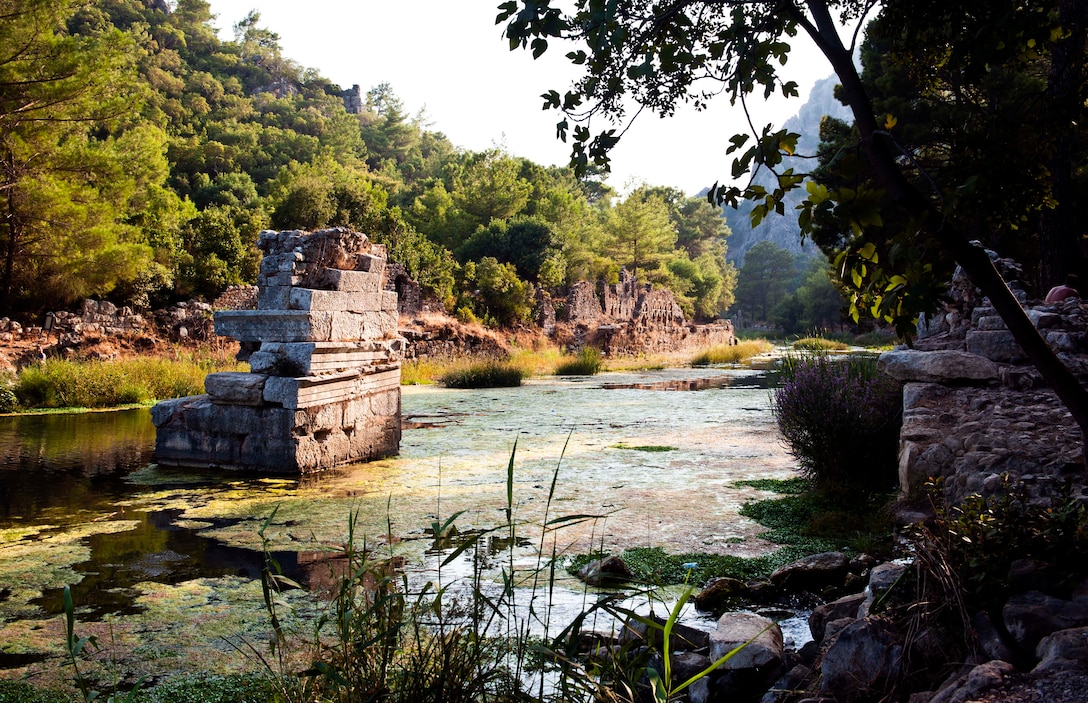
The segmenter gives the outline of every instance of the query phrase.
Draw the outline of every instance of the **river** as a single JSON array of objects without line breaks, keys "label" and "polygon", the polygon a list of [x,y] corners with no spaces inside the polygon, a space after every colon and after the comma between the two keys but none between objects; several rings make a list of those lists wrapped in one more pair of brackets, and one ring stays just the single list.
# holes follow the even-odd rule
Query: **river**
[{"label": "river", "polygon": [[[265,535],[284,574],[303,582],[312,581],[323,554],[344,541],[352,515],[359,542],[405,556],[413,580],[456,581],[462,574],[456,563],[437,570],[447,545],[436,543],[429,526],[454,514],[461,535],[504,525],[508,499],[507,468],[513,455],[512,505],[518,532],[516,555],[520,562],[536,560],[543,520],[572,515],[598,516],[550,533],[544,551],[571,554],[597,549],[614,552],[633,546],[661,547],[670,552],[700,552],[754,556],[774,549],[758,537],[761,527],[736,513],[743,503],[769,494],[733,484],[742,479],[790,477],[792,461],[781,447],[769,408],[769,373],[752,368],[709,368],[602,374],[592,378],[532,379],[520,388],[466,391],[406,386],[403,396],[404,432],[400,456],[297,480],[161,468],[153,463],[154,432],[147,409],[98,413],[2,417],[0,421],[0,665],[0,675],[44,674],[63,642],[62,587],[71,584],[80,622],[91,632],[106,634],[140,661],[228,670],[245,667],[233,637],[259,638],[267,628],[257,578],[262,561],[258,531],[274,512]],[[564,582],[580,604],[585,589]]]}]

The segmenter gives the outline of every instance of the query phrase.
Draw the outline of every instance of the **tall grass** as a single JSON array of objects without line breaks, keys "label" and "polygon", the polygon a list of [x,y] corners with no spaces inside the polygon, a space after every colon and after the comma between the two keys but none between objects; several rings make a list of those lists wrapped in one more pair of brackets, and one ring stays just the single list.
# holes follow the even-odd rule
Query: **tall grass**
[{"label": "tall grass", "polygon": [[213,371],[245,370],[245,364],[214,357],[196,358],[189,356],[175,359],[159,358],[137,358],[125,360],[85,361],[50,359],[24,367],[19,373],[11,389],[21,409],[56,408],[105,408],[199,394],[204,393],[204,376]]},{"label": "tall grass", "polygon": [[450,369],[444,372],[440,378],[441,383],[447,387],[464,389],[475,388],[516,387],[521,385],[522,380],[526,374],[522,368],[508,361],[492,360],[470,361],[470,362]]},{"label": "tall grass", "polygon": [[850,348],[846,343],[822,337],[806,337],[794,341],[791,345],[792,349],[807,351],[845,351]]},{"label": "tall grass", "polygon": [[707,349],[697,355],[690,361],[693,366],[700,366],[716,364],[737,363],[744,361],[760,354],[769,352],[774,348],[766,339],[744,340],[732,345],[718,345]]},{"label": "tall grass", "polygon": [[592,347],[583,347],[576,356],[569,357],[557,366],[555,370],[555,375],[594,375],[600,372],[603,364],[601,351]]}]

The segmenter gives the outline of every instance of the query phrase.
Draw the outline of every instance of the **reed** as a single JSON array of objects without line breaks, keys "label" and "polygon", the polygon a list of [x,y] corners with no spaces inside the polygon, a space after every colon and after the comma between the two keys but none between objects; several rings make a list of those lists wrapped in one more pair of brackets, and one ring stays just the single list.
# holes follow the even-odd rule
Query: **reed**
[{"label": "reed", "polygon": [[600,372],[603,365],[602,353],[598,349],[591,347],[583,347],[576,356],[567,357],[555,368],[555,375],[565,376],[570,375],[595,375]]},{"label": "reed", "polygon": [[761,354],[769,352],[774,348],[765,338],[757,340],[744,340],[732,345],[718,345],[707,349],[701,352],[692,359],[690,363],[694,366],[701,366],[717,364],[735,364]]},{"label": "reed", "polygon": [[792,343],[791,348],[797,350],[822,352],[825,351],[845,351],[850,348],[846,343],[822,337],[807,337],[796,340]]}]

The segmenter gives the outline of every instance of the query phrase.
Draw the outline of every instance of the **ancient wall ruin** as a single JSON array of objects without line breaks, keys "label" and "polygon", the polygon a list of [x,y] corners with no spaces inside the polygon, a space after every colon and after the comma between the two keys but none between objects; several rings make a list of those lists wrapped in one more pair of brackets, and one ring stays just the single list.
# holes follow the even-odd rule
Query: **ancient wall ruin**
[{"label": "ancient wall ruin", "polygon": [[238,340],[249,359],[250,373],[211,373],[205,381],[206,395],[166,401],[153,407],[152,416],[157,429],[156,456],[160,464],[215,467],[282,473],[310,473],[345,463],[368,460],[397,452],[400,439],[400,361],[404,342],[397,334],[397,296],[384,288],[385,248],[371,244],[363,234],[340,228],[311,232],[261,232],[259,246],[263,251],[257,309],[215,312],[215,332]]},{"label": "ancient wall ruin", "polygon": [[[1079,428],[1034,367],[1026,363],[1023,353],[988,300],[958,271],[950,288],[950,302],[942,311],[919,324],[919,338],[912,349],[901,348],[881,356],[880,367],[889,375],[904,382],[904,413],[900,441],[900,481],[905,491],[916,496],[931,478],[942,479],[944,498],[954,505],[973,492],[989,496],[1004,492],[1006,475],[1034,496],[1056,495],[1056,487],[1070,480],[1084,484]],[[1012,260],[993,258],[1040,333],[1083,383],[1088,379],[1088,309],[1078,297],[1052,304],[1031,299],[1019,281],[1020,269]]]},{"label": "ancient wall ruin", "polygon": [[622,269],[619,283],[595,285],[584,280],[571,286],[560,318],[568,324],[569,346],[592,345],[608,355],[635,355],[644,353],[671,352],[710,346],[736,344],[734,330],[731,321],[717,321],[707,326],[688,322],[670,290],[640,283],[628,272]]}]

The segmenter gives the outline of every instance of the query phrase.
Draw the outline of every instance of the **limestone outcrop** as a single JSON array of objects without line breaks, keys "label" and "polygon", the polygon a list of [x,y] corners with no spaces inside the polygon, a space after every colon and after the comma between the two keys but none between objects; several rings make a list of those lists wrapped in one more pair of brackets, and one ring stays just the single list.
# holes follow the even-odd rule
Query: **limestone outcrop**
[{"label": "limestone outcrop", "polygon": [[258,283],[258,309],[215,312],[215,333],[236,339],[252,367],[249,373],[210,373],[205,382],[206,395],[166,401],[153,407],[152,417],[157,429],[156,456],[160,464],[215,467],[281,473],[311,473],[349,462],[364,461],[396,453],[400,439],[400,363],[404,342],[397,334],[397,294],[384,289],[385,248],[370,243],[365,235],[342,228],[314,231],[261,232],[259,244],[264,253]]},{"label": "limestone outcrop", "polygon": [[619,283],[597,286],[587,281],[581,281],[571,286],[561,314],[556,314],[556,320],[567,324],[563,334],[557,334],[566,345],[574,347],[594,346],[607,355],[636,355],[645,353],[670,352],[711,346],[736,344],[731,321],[722,320],[709,324],[694,324],[686,319],[684,313],[669,290],[639,283],[627,270],[621,270]]}]

